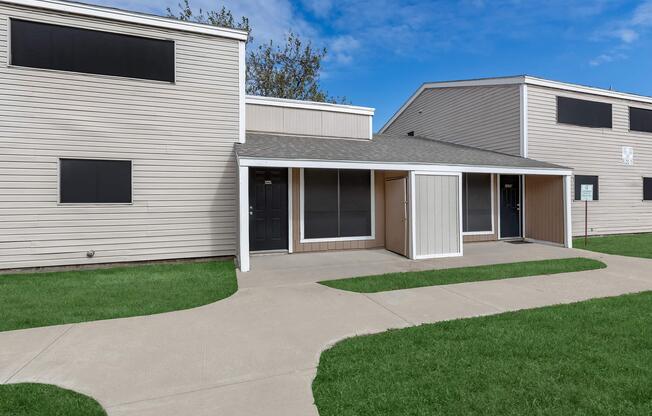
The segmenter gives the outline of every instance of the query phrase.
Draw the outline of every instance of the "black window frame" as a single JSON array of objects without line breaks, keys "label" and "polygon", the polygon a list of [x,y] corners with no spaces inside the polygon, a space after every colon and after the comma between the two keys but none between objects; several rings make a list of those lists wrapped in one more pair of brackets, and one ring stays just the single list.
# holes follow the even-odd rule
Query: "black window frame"
[{"label": "black window frame", "polygon": [[[462,229],[464,235],[489,235],[495,233],[495,210],[494,206],[495,202],[494,187],[494,174],[476,173],[462,173]],[[490,229],[484,230],[468,230],[469,226],[468,219],[468,179],[469,175],[480,175],[489,177],[489,201]]]},{"label": "black window frame", "polygon": [[643,201],[652,201],[652,177],[643,177]]},{"label": "black window frame", "polygon": [[[557,117],[557,123],[560,124],[570,125],[589,128],[609,129],[613,129],[613,104],[599,101],[587,100],[562,96],[557,96],[556,101],[557,109],[556,113]],[[588,108],[583,110],[589,113],[595,118],[594,123],[587,119],[586,115],[579,117],[585,119],[584,121],[575,119],[576,120],[571,120],[571,116],[566,115],[562,115],[562,107],[570,111],[568,106],[584,104],[590,107],[595,107],[592,109]],[[609,117],[609,122],[601,123],[596,113],[600,106],[605,108],[605,113],[608,107]],[[559,103],[565,103],[562,105]]]},{"label": "black window frame", "polygon": [[[629,128],[630,132],[645,133],[652,133],[652,109],[649,109],[629,106]],[[633,118],[634,120],[633,114],[637,113],[640,115],[645,114],[650,116],[650,121],[646,123],[645,121],[641,121],[642,124],[647,124],[647,126],[641,127],[633,126]]]},{"label": "black window frame", "polygon": [[574,201],[581,201],[581,184],[591,184],[594,186],[593,193],[593,201],[599,201],[599,175],[574,175]]},{"label": "black window frame", "polygon": [[[134,188],[133,167],[134,165],[133,160],[125,159],[108,159],[61,157],[58,161],[58,205],[133,205]],[[82,162],[100,162],[100,164],[109,163],[128,163],[129,167],[129,171],[128,198],[122,198],[118,201],[103,201],[96,196],[97,199],[92,201],[88,200],[83,201],[70,199],[79,199],[66,196],[67,192],[65,191],[64,186],[70,186],[70,184],[64,184],[64,175],[65,161]],[[110,177],[116,177],[113,173]],[[99,178],[95,178],[96,183]],[[97,182],[95,185],[98,186]]]},{"label": "black window frame", "polygon": [[[174,39],[135,35],[113,31],[87,28],[76,26],[57,24],[30,19],[14,18],[9,18],[8,57],[8,66],[18,68],[25,68],[33,70],[55,71],[74,74],[116,78],[170,84],[175,84],[177,77],[177,64],[176,60],[177,54],[176,42]],[[97,71],[81,68],[72,68],[76,64],[69,62],[65,64],[60,62],[52,65],[61,67],[49,67],[43,63],[28,62],[17,62],[16,52],[19,48],[14,43],[17,37],[14,26],[15,22],[51,27],[80,33],[85,32],[95,33],[99,36],[112,37],[134,40],[138,39],[150,43],[146,49],[158,44],[161,52],[169,55],[160,59],[161,62],[150,62],[151,66],[161,67],[169,66],[160,70],[160,76],[133,73],[140,71],[132,69],[131,74],[122,74],[117,72],[128,71],[129,65],[122,64],[120,70],[114,71],[103,70]],[[64,45],[62,51],[70,54],[75,45]],[[129,62],[133,68],[139,61]],[[77,35],[76,39],[80,42],[84,41]],[[132,44],[132,49],[136,44]]]},{"label": "black window frame", "polygon": [[[301,170],[301,200],[300,211],[301,220],[300,241],[303,243],[337,241],[344,241],[367,240],[375,238],[375,179],[373,170],[361,169],[350,170],[346,169],[328,169],[306,168]],[[336,172],[337,180],[337,188],[335,192],[337,195],[337,225],[336,236],[309,236],[307,228],[307,213],[308,211],[306,197],[306,171],[313,171],[318,172],[323,171],[332,172]],[[355,171],[364,172],[369,174],[369,221],[368,225],[369,229],[369,234],[361,235],[347,235],[341,230],[344,215],[343,212],[347,213],[350,221],[350,214],[354,215],[356,210],[346,209],[341,202],[342,188],[341,179],[343,172],[345,175]]]}]

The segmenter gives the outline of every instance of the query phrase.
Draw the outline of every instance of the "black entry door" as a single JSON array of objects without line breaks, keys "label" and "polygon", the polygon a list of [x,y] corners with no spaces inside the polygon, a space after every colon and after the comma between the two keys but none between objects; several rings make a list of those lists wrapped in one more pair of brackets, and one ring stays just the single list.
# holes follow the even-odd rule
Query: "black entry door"
[{"label": "black entry door", "polygon": [[276,169],[250,168],[249,196],[250,212],[250,250],[254,251],[288,249],[288,169]]},{"label": "black entry door", "polygon": [[500,175],[500,238],[514,238],[521,237],[521,178],[517,175]]}]

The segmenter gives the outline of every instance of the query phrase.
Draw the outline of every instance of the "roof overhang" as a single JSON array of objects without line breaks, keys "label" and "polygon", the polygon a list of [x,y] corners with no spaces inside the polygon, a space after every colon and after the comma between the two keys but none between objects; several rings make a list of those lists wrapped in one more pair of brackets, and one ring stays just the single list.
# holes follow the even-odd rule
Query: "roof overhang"
[{"label": "roof overhang", "polygon": [[1,0],[5,3],[41,9],[46,10],[99,18],[141,25],[180,31],[197,33],[244,41],[248,40],[248,34],[246,31],[190,22],[186,22],[174,19],[111,8],[79,3],[75,3],[57,0]]},{"label": "roof overhang", "polygon": [[244,157],[238,157],[238,165],[242,167],[267,167],[290,168],[308,168],[341,169],[387,170],[410,171],[455,172],[478,173],[510,174],[521,175],[540,175],[569,176],[573,174],[572,169],[540,168],[510,167],[492,166],[449,165],[439,164],[421,164],[376,162],[370,161],[345,161],[321,160],[277,159]]},{"label": "roof overhang", "polygon": [[544,79],[525,75],[516,76],[462,80],[424,83],[417,90],[382,127],[379,132],[383,133],[411,104],[424,90],[441,88],[491,86],[518,85],[524,84],[552,88],[565,91],[574,92],[644,103],[648,104],[652,104],[652,97],[615,91],[599,88]]},{"label": "roof overhang", "polygon": [[320,102],[286,99],[248,95],[246,97],[246,104],[269,106],[290,108],[303,109],[332,112],[347,113],[360,115],[373,116],[375,112],[374,108],[349,105]]}]

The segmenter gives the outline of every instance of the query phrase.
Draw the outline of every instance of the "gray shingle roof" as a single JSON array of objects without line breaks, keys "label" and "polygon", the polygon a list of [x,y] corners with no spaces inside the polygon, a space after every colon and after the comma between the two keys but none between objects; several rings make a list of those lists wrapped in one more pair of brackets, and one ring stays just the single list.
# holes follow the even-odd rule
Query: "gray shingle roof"
[{"label": "gray shingle roof", "polygon": [[350,161],[378,163],[390,163],[483,166],[519,168],[568,169],[558,165],[486,150],[443,142],[422,137],[381,134],[375,135],[373,140],[338,139],[280,135],[269,133],[247,133],[246,143],[236,145],[236,152],[239,157],[267,159],[281,159],[323,161]]}]

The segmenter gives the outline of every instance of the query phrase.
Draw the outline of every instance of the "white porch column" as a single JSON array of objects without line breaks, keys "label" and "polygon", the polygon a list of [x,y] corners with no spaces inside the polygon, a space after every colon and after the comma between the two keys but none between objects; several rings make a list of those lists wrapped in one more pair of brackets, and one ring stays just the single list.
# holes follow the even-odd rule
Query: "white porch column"
[{"label": "white porch column", "polygon": [[414,171],[409,171],[408,180],[408,226],[408,240],[409,244],[408,251],[408,257],[413,260],[416,259],[416,196],[416,180]]},{"label": "white porch column", "polygon": [[565,213],[564,217],[565,235],[565,245],[568,249],[573,247],[572,232],[572,194],[571,179],[571,175],[566,175],[563,177],[564,185],[564,199]]},{"label": "white porch column", "polygon": [[246,272],[250,270],[249,236],[249,167],[239,167],[238,182],[239,218],[238,222],[239,226],[238,239],[239,237],[238,257],[238,261],[241,272]]}]

